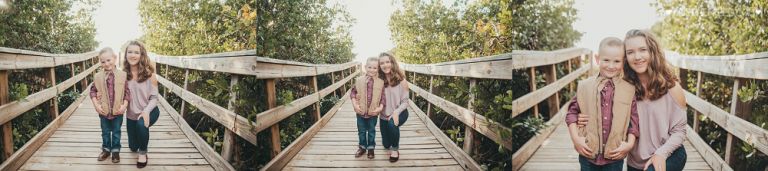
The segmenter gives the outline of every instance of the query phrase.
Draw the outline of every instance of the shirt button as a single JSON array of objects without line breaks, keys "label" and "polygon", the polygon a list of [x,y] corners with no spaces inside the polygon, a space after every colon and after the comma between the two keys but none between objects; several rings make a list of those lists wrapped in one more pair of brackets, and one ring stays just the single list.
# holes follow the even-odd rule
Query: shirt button
[{"label": "shirt button", "polygon": [[606,120],[609,118],[605,117],[603,118]]}]

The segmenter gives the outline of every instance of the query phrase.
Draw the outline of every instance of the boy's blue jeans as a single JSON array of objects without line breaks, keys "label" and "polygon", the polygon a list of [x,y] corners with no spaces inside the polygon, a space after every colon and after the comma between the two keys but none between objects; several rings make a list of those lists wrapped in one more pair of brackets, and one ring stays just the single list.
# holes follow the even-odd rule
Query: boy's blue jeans
[{"label": "boy's blue jeans", "polygon": [[359,140],[359,147],[362,149],[372,150],[374,149],[376,144],[375,140],[375,136],[376,132],[375,127],[377,123],[377,117],[364,118],[360,115],[356,115]]},{"label": "boy's blue jeans", "polygon": [[398,126],[395,126],[394,119],[390,118],[389,120],[381,120],[380,128],[382,136],[382,143],[385,149],[397,151],[399,148],[400,132],[399,127],[403,125],[407,121],[409,114],[407,110],[405,110],[399,114],[399,121]]},{"label": "boy's blue jeans", "polygon": [[612,163],[604,165],[594,165],[596,164],[590,162],[586,157],[579,155],[579,159],[580,167],[581,171],[622,171],[624,163],[624,160],[619,161]]},{"label": "boy's blue jeans", "polygon": [[121,135],[121,131],[123,116],[116,116],[111,120],[104,118],[106,117],[99,116],[100,120],[101,133],[102,139],[102,150],[109,152],[120,152],[121,144],[120,145]]},{"label": "boy's blue jeans", "polygon": [[[682,171],[687,161],[687,154],[684,148],[684,146],[680,146],[678,149],[674,150],[671,155],[667,157],[666,162],[666,170],[669,171]],[[628,171],[642,171],[642,167],[641,169],[637,169],[630,166],[627,166]],[[654,171],[655,169],[652,164],[648,166],[648,171]]]},{"label": "boy's blue jeans", "polygon": [[[129,147],[131,151],[138,151],[139,154],[147,154],[147,149],[149,138],[149,126],[145,126],[143,117],[138,120],[134,120],[128,119],[126,125],[128,135]],[[156,107],[149,113],[150,125],[151,126],[158,120],[159,116],[159,108]]]}]

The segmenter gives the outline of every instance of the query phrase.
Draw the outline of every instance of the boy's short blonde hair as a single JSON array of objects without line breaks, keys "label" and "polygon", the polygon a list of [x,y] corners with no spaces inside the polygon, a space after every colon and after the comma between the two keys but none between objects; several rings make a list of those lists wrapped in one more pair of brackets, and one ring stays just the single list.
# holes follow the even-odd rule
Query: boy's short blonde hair
[{"label": "boy's short blonde hair", "polygon": [[378,64],[379,61],[378,57],[369,57],[368,59],[367,57],[366,64],[366,65],[370,65],[372,61],[373,62],[376,62]]},{"label": "boy's short blonde hair", "polygon": [[99,56],[103,54],[108,53],[111,57],[116,58],[117,58],[117,56],[113,49],[109,47],[105,47],[100,50],[98,54]]},{"label": "boy's short blonde hair", "polygon": [[615,47],[622,48],[622,52],[624,44],[622,40],[616,37],[607,37],[600,41],[599,51],[597,52],[601,52],[606,48],[611,47]]}]

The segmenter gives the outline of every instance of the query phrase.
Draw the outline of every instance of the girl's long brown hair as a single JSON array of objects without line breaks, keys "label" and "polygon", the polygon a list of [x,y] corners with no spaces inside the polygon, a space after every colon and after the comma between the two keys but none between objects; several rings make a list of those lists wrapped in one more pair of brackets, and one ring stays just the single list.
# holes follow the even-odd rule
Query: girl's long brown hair
[{"label": "girl's long brown hair", "polygon": [[396,58],[392,55],[390,53],[384,52],[379,55],[379,60],[383,57],[388,57],[390,60],[392,64],[391,71],[392,77],[391,79],[387,79],[385,74],[381,68],[379,70],[379,76],[384,82],[386,86],[390,86],[391,87],[399,85],[405,78],[405,73],[399,67],[399,62],[397,62]]},{"label": "girl's long brown hair", "polygon": [[628,31],[626,35],[625,40],[636,37],[641,37],[645,38],[645,42],[649,49],[648,50],[650,54],[648,61],[648,67],[647,72],[649,76],[649,80],[648,87],[646,92],[639,80],[637,73],[629,66],[629,60],[627,55],[624,65],[625,80],[635,85],[637,95],[641,98],[647,97],[651,100],[655,100],[660,98],[664,95],[668,93],[668,90],[674,87],[679,79],[672,72],[667,62],[663,51],[654,35],[648,31],[635,29]]},{"label": "girl's long brown hair", "polygon": [[130,65],[127,58],[127,48],[132,45],[138,46],[140,49],[140,57],[137,68],[141,69],[137,73],[137,82],[141,83],[145,81],[149,78],[154,74],[155,70],[154,66],[150,62],[147,51],[143,43],[133,40],[128,42],[124,51],[124,58],[123,62],[124,66],[123,69],[127,74],[127,79],[132,81],[133,77]]}]

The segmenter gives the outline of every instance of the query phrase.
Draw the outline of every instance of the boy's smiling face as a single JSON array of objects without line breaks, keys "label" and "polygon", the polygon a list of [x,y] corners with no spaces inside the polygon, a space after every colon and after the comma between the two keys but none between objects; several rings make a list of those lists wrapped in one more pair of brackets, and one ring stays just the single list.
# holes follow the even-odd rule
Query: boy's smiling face
[{"label": "boy's smiling face", "polygon": [[99,62],[102,69],[107,72],[110,72],[114,70],[115,66],[116,55],[114,53],[110,52],[106,53],[99,54]]},{"label": "boy's smiling face", "polygon": [[608,78],[612,78],[617,76],[621,73],[623,68],[624,52],[623,48],[619,46],[611,46],[602,48],[596,57],[599,67],[601,75]]},{"label": "boy's smiling face", "polygon": [[368,60],[366,64],[366,71],[367,71],[366,75],[369,76],[374,77],[378,76],[379,65],[378,64],[378,60]]}]

